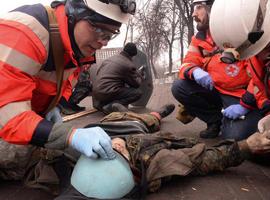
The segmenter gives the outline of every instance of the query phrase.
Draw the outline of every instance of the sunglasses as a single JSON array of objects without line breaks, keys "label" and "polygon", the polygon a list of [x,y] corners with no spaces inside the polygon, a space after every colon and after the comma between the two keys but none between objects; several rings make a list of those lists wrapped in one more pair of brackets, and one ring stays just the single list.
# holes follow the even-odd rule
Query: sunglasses
[{"label": "sunglasses", "polygon": [[103,40],[104,41],[106,40],[107,41],[111,40],[118,36],[120,34],[120,30],[119,29],[115,30],[111,30],[107,28],[103,27],[100,26],[94,23],[89,20],[87,20],[90,25],[94,28],[94,30],[98,35],[99,39]]}]

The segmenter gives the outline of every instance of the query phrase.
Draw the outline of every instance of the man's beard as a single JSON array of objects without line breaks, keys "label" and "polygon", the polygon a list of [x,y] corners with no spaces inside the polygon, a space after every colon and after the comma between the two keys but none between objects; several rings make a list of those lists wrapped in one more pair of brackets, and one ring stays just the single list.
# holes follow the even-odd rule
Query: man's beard
[{"label": "man's beard", "polygon": [[202,19],[200,20],[199,18],[195,17],[194,19],[197,23],[196,29],[199,31],[207,31],[209,28],[209,15],[207,15]]},{"label": "man's beard", "polygon": [[196,29],[199,31],[205,31],[209,29],[209,24],[207,24],[209,23],[205,24],[199,23],[201,24],[197,24]]}]

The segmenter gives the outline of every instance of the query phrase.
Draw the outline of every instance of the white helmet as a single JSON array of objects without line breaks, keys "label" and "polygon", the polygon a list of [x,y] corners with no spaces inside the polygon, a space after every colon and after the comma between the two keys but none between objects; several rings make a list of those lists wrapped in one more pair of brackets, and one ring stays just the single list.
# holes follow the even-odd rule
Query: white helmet
[{"label": "white helmet", "polygon": [[[70,23],[74,25],[75,23],[76,22],[82,19],[86,19],[86,18],[94,22],[97,20],[101,20],[96,16],[93,14],[96,13],[100,15],[105,17],[105,19],[110,19],[118,23],[123,23],[127,24],[131,15],[134,15],[136,10],[136,4],[135,0],[66,0],[65,5],[66,13],[68,17]],[[61,5],[64,1],[56,1],[52,3],[52,7],[53,7],[57,6],[60,2]]]},{"label": "white helmet", "polygon": [[210,19],[210,31],[213,38],[216,43],[221,49],[232,48],[236,48],[236,50],[240,55],[240,59],[245,59],[255,55],[261,51],[270,41],[270,1],[266,0],[215,0],[211,10]]},{"label": "white helmet", "polygon": [[134,0],[122,0],[124,1],[116,0],[84,0],[86,5],[91,9],[100,14],[104,16],[119,22],[127,24],[131,14],[134,14],[136,9],[136,4]]},{"label": "white helmet", "polygon": [[192,3],[192,5],[198,4],[202,4],[211,5],[213,4],[214,0],[193,0]]}]

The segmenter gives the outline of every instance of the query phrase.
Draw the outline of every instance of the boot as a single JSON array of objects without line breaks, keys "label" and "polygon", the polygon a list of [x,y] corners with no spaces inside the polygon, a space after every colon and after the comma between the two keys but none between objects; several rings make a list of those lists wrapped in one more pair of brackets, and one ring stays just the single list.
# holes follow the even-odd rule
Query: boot
[{"label": "boot", "polygon": [[182,104],[179,104],[178,107],[178,111],[176,117],[176,119],[182,122],[183,124],[187,124],[191,122],[195,117],[189,114],[185,108]]},{"label": "boot", "polygon": [[129,112],[128,108],[123,105],[119,103],[113,103],[112,106],[112,111],[115,112]]},{"label": "boot", "polygon": [[200,137],[205,139],[214,138],[218,137],[219,135],[221,123],[215,123],[207,125],[207,129],[200,132]]},{"label": "boot", "polygon": [[109,113],[113,112],[112,107],[112,103],[108,103],[110,104],[107,104],[103,106],[102,107],[100,111],[107,115],[107,114],[111,114]]},{"label": "boot", "polygon": [[175,107],[175,105],[173,104],[167,104],[163,106],[162,106],[159,111],[155,111],[162,117],[160,118],[164,118],[166,117],[174,111]]}]

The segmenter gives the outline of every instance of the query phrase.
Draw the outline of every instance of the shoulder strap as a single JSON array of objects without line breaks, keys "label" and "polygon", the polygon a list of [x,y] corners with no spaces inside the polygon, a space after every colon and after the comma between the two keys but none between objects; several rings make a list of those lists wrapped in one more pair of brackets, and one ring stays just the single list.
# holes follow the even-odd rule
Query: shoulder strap
[{"label": "shoulder strap", "polygon": [[52,108],[56,106],[61,96],[62,91],[61,93],[63,79],[64,67],[64,49],[62,41],[60,34],[58,25],[56,17],[54,11],[55,10],[48,6],[44,7],[46,8],[49,20],[50,43],[50,45],[52,48],[52,53],[56,70],[57,88],[57,93],[53,99],[45,112],[45,114],[49,112]]}]

